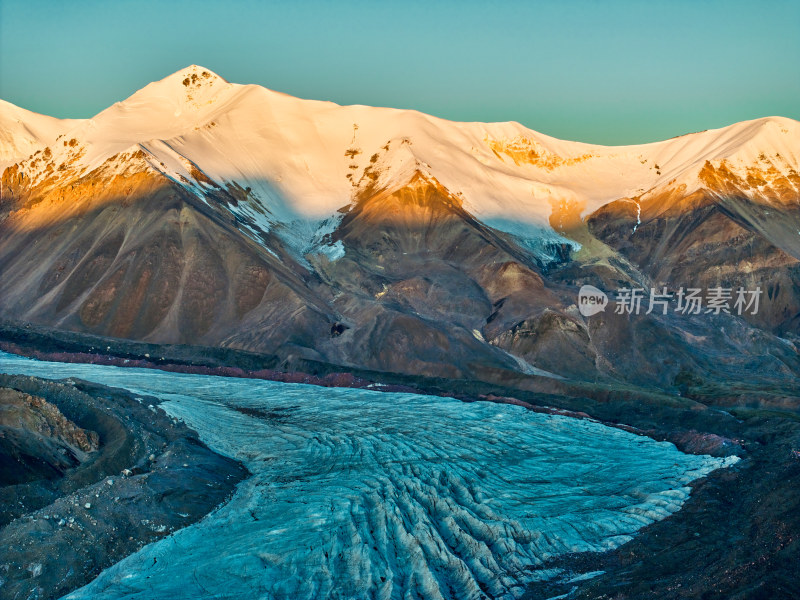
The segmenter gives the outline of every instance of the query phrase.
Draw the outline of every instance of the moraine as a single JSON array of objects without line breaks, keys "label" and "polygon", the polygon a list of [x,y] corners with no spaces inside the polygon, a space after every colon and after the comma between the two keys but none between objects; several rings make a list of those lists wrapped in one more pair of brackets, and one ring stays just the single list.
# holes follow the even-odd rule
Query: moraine
[{"label": "moraine", "polygon": [[241,460],[254,475],[240,486],[230,501],[201,521],[148,546],[100,574],[96,580],[65,598],[71,600],[216,598],[220,599],[413,598],[515,598],[523,594],[526,583],[556,574],[541,568],[543,560],[565,553],[609,550],[626,542],[639,529],[678,510],[689,494],[688,483],[736,460],[682,454],[672,445],[589,421],[531,412],[522,407],[403,393],[390,393],[92,365],[41,362],[0,353],[0,372],[52,378],[76,377],[164,399],[159,408],[189,424],[214,451]]}]

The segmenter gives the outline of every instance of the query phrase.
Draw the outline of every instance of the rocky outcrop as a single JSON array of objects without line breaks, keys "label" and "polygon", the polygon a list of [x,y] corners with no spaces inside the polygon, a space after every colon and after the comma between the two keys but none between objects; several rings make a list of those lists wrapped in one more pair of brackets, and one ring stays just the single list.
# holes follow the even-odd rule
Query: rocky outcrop
[{"label": "rocky outcrop", "polygon": [[[707,196],[697,194],[672,203],[653,200],[639,209],[627,199],[611,203],[586,220],[563,222],[562,234],[577,238],[583,248],[561,263],[544,264],[515,237],[485,225],[464,208],[460,198],[423,171],[415,170],[403,184],[383,189],[370,185],[347,211],[326,242],[342,247],[343,256],[309,255],[301,264],[278,237],[264,232],[261,245],[227,211],[225,192],[217,190],[203,201],[169,178],[145,168],[102,178],[109,165],[69,187],[42,187],[40,200],[31,204],[24,193],[7,201],[8,215],[0,224],[0,258],[4,271],[0,291],[4,317],[85,333],[162,344],[193,344],[273,354],[287,366],[306,360],[374,370],[436,377],[501,379],[510,371],[591,381],[621,380],[672,388],[683,371],[702,378],[726,377],[746,367],[788,376],[798,367],[797,350],[760,331],[791,332],[797,313],[797,260]],[[719,319],[680,319],[658,315],[581,315],[575,305],[578,286],[589,283],[607,290],[628,285],[646,287],[661,280],[671,285],[762,285],[765,293],[761,312],[749,322],[758,328],[748,333],[741,319],[721,315]],[[663,347],[669,358],[652,357],[655,343]],[[53,206],[69,206],[52,221]],[[713,358],[722,354],[730,374]]]},{"label": "rocky outcrop", "polygon": [[231,495],[234,486],[248,474],[239,463],[215,454],[199,441],[195,433],[157,408],[156,399],[136,397],[124,391],[81,382],[52,382],[30,377],[0,375],[0,465],[17,464],[15,480],[4,470],[0,490],[0,598],[58,598],[92,580],[102,570],[145,545],[200,519]]},{"label": "rocky outcrop", "polygon": [[780,334],[797,334],[800,320],[800,207],[785,196],[782,204],[754,201],[743,194],[728,196],[724,188],[683,195],[681,190],[667,190],[641,202],[625,199],[607,204],[587,218],[589,229],[597,238],[638,266],[654,285],[666,285],[674,291],[681,287],[708,289],[716,287],[763,291],[757,314],[744,313],[743,317],[756,326]]},{"label": "rocky outcrop", "polygon": [[[28,156],[17,147],[0,183],[0,309],[5,319],[102,337],[160,344],[185,344],[270,354],[286,369],[307,361],[410,375],[501,380],[509,373],[652,385],[679,392],[684,379],[737,378],[739,372],[770,369],[782,380],[800,366],[800,215],[796,120],[770,117],[636,147],[612,148],[556,140],[513,124],[452,123],[410,111],[338,106],[292,98],[257,87],[232,84],[194,64],[143,89],[90,120],[71,124],[38,119],[0,104],[0,113],[39,122],[51,133]],[[579,287],[588,284],[610,292],[622,287],[762,288],[759,313],[678,320],[669,315],[582,315],[576,303]],[[669,356],[653,355],[658,344]]]},{"label": "rocky outcrop", "polygon": [[62,476],[66,470],[76,466],[85,460],[98,448],[99,438],[96,432],[83,430],[70,421],[53,405],[41,398],[10,389],[0,387],[0,486],[15,485],[41,479],[55,479]]}]

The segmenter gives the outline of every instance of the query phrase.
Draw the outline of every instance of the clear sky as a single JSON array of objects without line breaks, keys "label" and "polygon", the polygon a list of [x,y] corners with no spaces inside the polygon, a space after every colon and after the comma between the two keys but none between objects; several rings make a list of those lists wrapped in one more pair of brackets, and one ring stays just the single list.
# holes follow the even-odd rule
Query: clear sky
[{"label": "clear sky", "polygon": [[453,120],[516,121],[556,137],[611,144],[653,141],[761,116],[779,115],[800,119],[800,2],[794,0],[757,2],[695,0],[659,2],[643,0],[503,2],[368,2],[128,1],[80,1],[0,0],[0,98],[35,111],[62,117],[88,117],[153,81],[195,62],[233,82],[258,84],[300,97],[416,109]]}]

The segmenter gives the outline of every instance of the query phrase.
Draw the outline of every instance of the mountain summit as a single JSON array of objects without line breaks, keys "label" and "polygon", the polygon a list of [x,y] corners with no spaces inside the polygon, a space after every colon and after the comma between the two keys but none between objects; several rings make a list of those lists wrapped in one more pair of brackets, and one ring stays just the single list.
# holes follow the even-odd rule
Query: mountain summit
[{"label": "mountain summit", "polygon": [[[532,244],[559,239],[549,224],[554,204],[578,207],[584,215],[615,199],[659,194],[662,189],[683,186],[688,193],[705,186],[710,170],[722,166],[738,179],[761,177],[777,194],[796,189],[800,124],[787,118],[771,117],[641,146],[607,147],[557,140],[512,123],[456,123],[409,111],[301,100],[257,86],[231,84],[209,70],[194,64],[146,87],[88,120],[40,124],[47,118],[28,112],[16,134],[8,126],[3,151],[7,163],[24,162],[33,149],[51,148],[58,168],[67,163],[82,173],[93,170],[119,153],[143,150],[152,166],[176,181],[191,180],[193,167],[219,185],[235,184],[251,190],[251,200],[242,213],[270,213],[273,224],[260,219],[260,227],[302,219],[322,221],[332,218],[366,187],[402,185],[416,170],[424,171],[463,198],[465,208],[491,225]],[[82,157],[69,163],[76,146],[61,147],[54,138],[76,139]],[[752,198],[765,193],[762,185],[742,190]],[[22,114],[22,110],[5,104],[0,115]],[[303,228],[315,231],[315,223]]]},{"label": "mountain summit", "polygon": [[[231,84],[208,69],[193,65],[149,85],[87,120],[58,120],[0,103],[0,265],[0,305],[5,316],[72,330],[155,342],[217,345],[310,360],[407,373],[492,378],[505,371],[583,379],[620,378],[642,382],[656,376],[668,383],[681,372],[708,373],[707,352],[719,352],[720,336],[717,322],[650,317],[625,321],[609,315],[588,320],[576,310],[577,288],[587,283],[603,289],[631,286],[762,286],[771,300],[757,316],[732,319],[726,327],[744,327],[758,342],[724,341],[729,364],[754,361],[792,373],[797,359],[794,343],[800,316],[800,123],[781,117],[764,118],[650,144],[610,147],[558,140],[513,123],[456,123],[413,111],[303,100],[253,85]],[[651,344],[654,330],[675,349],[671,365],[650,365],[635,354]],[[596,327],[603,318],[614,326]]]}]

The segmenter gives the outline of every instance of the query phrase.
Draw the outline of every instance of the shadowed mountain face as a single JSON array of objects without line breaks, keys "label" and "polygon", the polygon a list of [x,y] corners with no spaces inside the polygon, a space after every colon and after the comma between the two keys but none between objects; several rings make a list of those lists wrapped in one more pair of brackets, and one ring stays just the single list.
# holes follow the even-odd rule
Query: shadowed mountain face
[{"label": "shadowed mountain face", "polygon": [[[4,318],[105,336],[154,342],[218,346],[275,354],[289,366],[298,358],[399,373],[499,381],[512,372],[596,382],[621,381],[673,389],[688,381],[740,378],[792,381],[800,370],[797,347],[800,322],[800,180],[792,144],[800,129],[789,119],[765,119],[649,145],[614,149],[554,140],[512,124],[455,124],[414,113],[306,102],[250,86],[235,86],[197,66],[141,90],[88,122],[41,121],[39,139],[3,149],[6,165],[0,190],[0,308]],[[578,289],[587,283],[609,292],[623,287],[762,288],[757,315],[645,313],[615,314],[613,301],[604,312],[586,318],[577,308]]]},{"label": "shadowed mountain face", "polygon": [[343,333],[337,345],[362,364],[378,369],[416,371],[429,361],[437,366],[429,374],[460,377],[482,366],[519,368],[514,359],[486,342],[483,336],[484,326],[496,316],[499,302],[521,292],[527,295],[527,311],[561,303],[545,286],[534,259],[517,246],[508,236],[483,225],[464,210],[459,201],[435,180],[415,172],[408,184],[398,189],[378,191],[358,199],[331,237],[345,247],[344,257],[323,267],[326,282],[343,295],[335,302],[350,329]]},{"label": "shadowed mountain face", "polygon": [[676,289],[680,287],[762,289],[764,295],[757,315],[744,314],[744,318],[754,325],[781,335],[798,334],[800,318],[800,206],[752,201],[740,191],[718,193],[708,190],[683,197],[674,192],[661,194],[641,204],[641,213],[637,215],[635,205],[626,200],[612,202],[590,215],[587,220],[590,232],[630,260],[637,263],[654,283]]},{"label": "shadowed mountain face", "polygon": [[[732,331],[722,336],[714,323],[702,319],[606,314],[583,318],[574,304],[578,286],[587,280],[607,289],[617,284],[646,285],[660,275],[645,270],[664,258],[636,262],[636,257],[648,257],[644,246],[627,247],[613,235],[612,222],[623,232],[632,228],[624,213],[611,221],[612,210],[627,203],[612,203],[588,219],[590,231],[621,250],[599,266],[594,256],[551,264],[546,268],[511,236],[486,226],[460,207],[459,200],[434,180],[417,173],[400,189],[375,191],[355,202],[330,237],[344,246],[344,256],[334,261],[318,254],[302,265],[274,238],[269,251],[252,241],[225,212],[224,205],[206,205],[180,186],[157,174],[114,177],[98,195],[89,181],[70,189],[51,191],[72,208],[62,221],[35,227],[37,205],[51,202],[49,194],[29,208],[9,207],[0,244],[4,276],[0,283],[5,316],[101,335],[165,343],[197,343],[309,358],[385,371],[434,376],[496,378],[499,369],[591,380],[624,380],[670,386],[679,372],[708,373],[716,369],[714,356],[721,355],[741,369],[766,366],[778,375],[791,376],[797,362],[790,348],[756,329],[750,331],[742,320],[729,318]],[[702,284],[718,283],[699,262],[675,259],[675,277]],[[704,259],[736,269],[741,257],[730,250],[703,253]],[[631,240],[640,245],[652,227],[645,219]],[[765,243],[775,257],[782,256],[788,271],[797,261]],[[698,226],[714,227],[714,209]],[[752,262],[754,244],[747,245]],[[742,329],[740,340],[731,333]]]},{"label": "shadowed mountain face", "polygon": [[108,336],[168,343],[199,343],[306,356],[388,370],[461,377],[474,361],[497,367],[516,368],[515,360],[480,339],[480,330],[494,311],[493,305],[512,291],[530,293],[543,305],[557,302],[532,268],[521,263],[526,255],[502,235],[478,223],[461,209],[441,186],[417,176],[406,188],[365,198],[348,214],[334,234],[346,249],[345,257],[334,262],[316,256],[314,269],[293,261],[277,239],[269,251],[245,237],[220,206],[207,207],[181,187],[158,174],[116,176],[96,194],[96,181],[88,181],[69,190],[53,189],[35,203],[63,202],[72,207],[61,222],[39,226],[37,205],[27,206],[24,196],[7,203],[2,242],[4,312],[8,316]]},{"label": "shadowed mountain face", "polygon": [[[275,262],[275,258],[238,233],[235,227],[211,213],[181,187],[157,173],[118,174],[106,179],[86,178],[67,188],[53,187],[31,200],[23,193],[9,201],[5,197],[2,248],[4,314],[11,316],[114,337],[177,343],[197,342],[217,344],[243,324],[244,317],[260,304],[285,328],[270,328],[262,332],[262,346],[277,345],[291,341],[309,344],[308,334],[324,326],[326,318],[297,275]],[[66,207],[54,217],[48,206]]]}]

